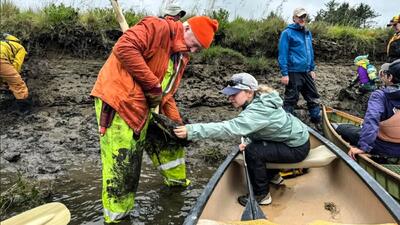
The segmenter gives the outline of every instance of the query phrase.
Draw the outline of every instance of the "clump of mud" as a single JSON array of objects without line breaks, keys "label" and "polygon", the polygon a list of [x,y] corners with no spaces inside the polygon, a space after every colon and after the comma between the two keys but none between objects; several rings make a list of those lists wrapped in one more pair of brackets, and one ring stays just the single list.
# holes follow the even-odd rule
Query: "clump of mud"
[{"label": "clump of mud", "polygon": [[333,219],[337,218],[336,217],[340,212],[340,210],[334,202],[324,202],[324,209],[330,212],[332,220]]}]

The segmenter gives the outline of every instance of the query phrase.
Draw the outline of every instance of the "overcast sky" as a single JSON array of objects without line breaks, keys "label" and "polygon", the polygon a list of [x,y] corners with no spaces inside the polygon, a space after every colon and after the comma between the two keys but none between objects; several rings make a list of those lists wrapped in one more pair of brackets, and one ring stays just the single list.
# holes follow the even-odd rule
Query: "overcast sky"
[{"label": "overcast sky", "polygon": [[[131,8],[137,11],[145,10],[149,14],[158,15],[159,11],[162,6],[163,2],[175,2],[179,4],[188,12],[192,12],[200,14],[211,7],[212,2],[214,2],[214,9],[223,8],[229,11],[232,18],[236,16],[252,19],[256,19],[264,17],[271,11],[275,11],[282,5],[281,15],[290,23],[293,9],[300,6],[305,8],[313,18],[319,10],[325,8],[325,4],[330,0],[309,0],[305,1],[293,0],[222,0],[166,0],[118,0],[123,11]],[[376,26],[381,27],[385,26],[393,16],[400,13],[400,7],[399,0],[336,0],[336,2],[348,2],[352,6],[358,5],[362,3],[368,4],[376,12],[381,15],[374,19]],[[84,9],[92,7],[111,7],[109,0],[42,0],[38,1],[16,0],[10,0],[22,8],[39,8],[50,3],[63,3],[77,8]]]}]

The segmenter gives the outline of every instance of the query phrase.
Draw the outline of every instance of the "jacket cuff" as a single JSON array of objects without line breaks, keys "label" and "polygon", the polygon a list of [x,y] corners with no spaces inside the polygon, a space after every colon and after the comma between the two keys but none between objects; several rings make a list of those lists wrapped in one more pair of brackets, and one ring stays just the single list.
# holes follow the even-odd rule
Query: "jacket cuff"
[{"label": "jacket cuff", "polygon": [[359,149],[363,150],[364,152],[368,153],[374,148],[366,144],[359,144]]},{"label": "jacket cuff", "polygon": [[187,140],[190,140],[188,141],[192,140],[193,136],[192,134],[193,132],[192,125],[185,125],[185,126],[187,130]]}]

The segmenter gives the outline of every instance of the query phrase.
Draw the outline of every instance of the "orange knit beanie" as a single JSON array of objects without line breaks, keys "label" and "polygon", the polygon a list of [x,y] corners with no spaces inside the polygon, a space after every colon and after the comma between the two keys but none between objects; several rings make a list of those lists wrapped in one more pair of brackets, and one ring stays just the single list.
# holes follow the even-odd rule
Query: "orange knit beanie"
[{"label": "orange knit beanie", "polygon": [[189,23],[190,27],[194,34],[196,38],[204,48],[209,48],[213,40],[215,32],[217,31],[218,27],[218,21],[214,19],[212,19],[206,16],[196,16],[187,20],[188,24]]}]

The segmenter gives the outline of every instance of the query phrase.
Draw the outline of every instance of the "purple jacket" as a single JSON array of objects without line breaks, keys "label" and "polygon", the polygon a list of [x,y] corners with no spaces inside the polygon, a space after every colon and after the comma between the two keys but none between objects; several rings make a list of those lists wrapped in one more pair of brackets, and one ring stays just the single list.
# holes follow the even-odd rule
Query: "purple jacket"
[{"label": "purple jacket", "polygon": [[360,84],[365,84],[369,82],[369,79],[367,70],[361,66],[358,66],[357,71]]},{"label": "purple jacket", "polygon": [[390,86],[383,89],[372,92],[368,102],[368,106],[364,120],[361,130],[360,137],[358,144],[359,148],[364,151],[376,154],[394,157],[400,157],[400,143],[392,143],[381,140],[377,137],[378,132],[379,128],[379,122],[387,119],[394,115],[393,108],[400,108],[400,85],[396,86]]}]

